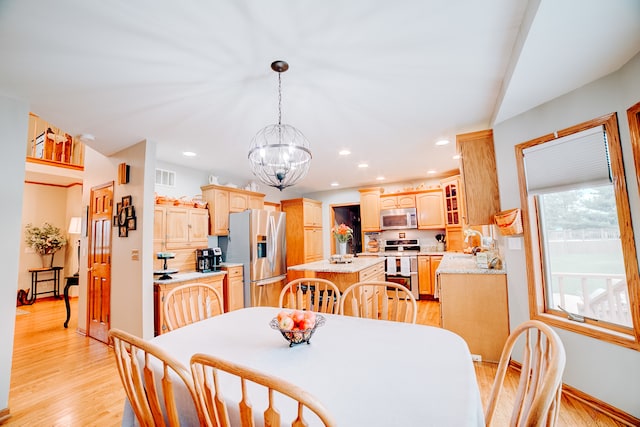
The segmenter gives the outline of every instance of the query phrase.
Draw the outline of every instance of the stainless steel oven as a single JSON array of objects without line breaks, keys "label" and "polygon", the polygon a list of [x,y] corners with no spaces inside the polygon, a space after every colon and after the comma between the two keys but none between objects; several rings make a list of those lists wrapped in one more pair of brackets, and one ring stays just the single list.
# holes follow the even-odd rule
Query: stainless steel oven
[{"label": "stainless steel oven", "polygon": [[417,253],[419,252],[418,240],[404,239],[402,240],[392,240],[386,241],[384,248],[386,279],[387,281],[401,284],[407,288],[417,300],[419,297]]}]

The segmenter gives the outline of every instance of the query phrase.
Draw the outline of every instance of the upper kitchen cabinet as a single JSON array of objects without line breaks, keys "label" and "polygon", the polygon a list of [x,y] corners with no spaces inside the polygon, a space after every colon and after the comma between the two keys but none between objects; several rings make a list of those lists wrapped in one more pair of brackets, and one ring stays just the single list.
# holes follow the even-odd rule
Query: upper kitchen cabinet
[{"label": "upper kitchen cabinet", "polygon": [[446,233],[447,251],[463,251],[463,228],[465,215],[464,202],[460,176],[456,175],[441,181],[441,188],[444,201],[444,218]]},{"label": "upper kitchen cabinet", "polygon": [[395,194],[391,195],[379,195],[380,210],[388,209],[407,208],[412,208],[416,207],[416,195],[412,194]]},{"label": "upper kitchen cabinet", "polygon": [[366,189],[360,189],[360,204],[361,226],[362,232],[376,231],[380,231],[380,188],[370,188]]},{"label": "upper kitchen cabinet", "polygon": [[466,196],[465,203],[466,217],[462,220],[467,225],[485,225],[493,223],[493,215],[500,211],[499,192],[492,129],[457,135],[457,150],[461,157],[461,168],[462,182],[464,186],[463,195]]},{"label": "upper kitchen cabinet", "polygon": [[228,235],[229,231],[229,213],[240,212],[249,209],[264,209],[264,194],[233,188],[214,185],[201,186],[203,200],[207,202],[209,211],[211,235],[222,236]]},{"label": "upper kitchen cabinet", "polygon": [[158,245],[155,250],[159,251],[181,249],[194,249],[207,246],[207,239],[209,223],[208,209],[177,206],[164,206],[156,205],[154,211],[154,242]]},{"label": "upper kitchen cabinet", "polygon": [[441,229],[445,228],[445,224],[443,212],[443,194],[440,188],[420,192],[415,194],[415,203],[418,219],[417,217],[418,229]]}]

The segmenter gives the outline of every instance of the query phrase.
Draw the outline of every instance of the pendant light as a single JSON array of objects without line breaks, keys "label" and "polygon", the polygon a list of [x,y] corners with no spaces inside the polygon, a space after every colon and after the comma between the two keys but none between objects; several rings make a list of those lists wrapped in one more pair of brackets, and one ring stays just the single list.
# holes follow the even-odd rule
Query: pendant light
[{"label": "pendant light", "polygon": [[277,188],[281,191],[285,188],[294,185],[307,174],[312,156],[309,147],[309,143],[303,134],[293,126],[282,123],[281,73],[288,71],[289,65],[284,61],[276,61],[271,64],[272,70],[278,73],[278,124],[269,125],[262,129],[253,137],[248,156],[252,172],[259,180],[267,185]]}]

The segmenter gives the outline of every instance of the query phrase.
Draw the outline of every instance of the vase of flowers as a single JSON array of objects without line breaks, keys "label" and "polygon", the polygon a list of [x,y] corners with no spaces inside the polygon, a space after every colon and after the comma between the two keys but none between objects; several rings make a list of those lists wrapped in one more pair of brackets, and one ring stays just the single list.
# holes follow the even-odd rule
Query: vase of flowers
[{"label": "vase of flowers", "polygon": [[43,263],[43,267],[52,267],[54,254],[67,243],[66,239],[62,234],[59,228],[45,222],[42,227],[36,227],[31,224],[27,224],[25,228],[25,243],[41,255]]},{"label": "vase of flowers", "polygon": [[342,223],[338,226],[333,228],[332,232],[335,238],[337,239],[338,243],[337,247],[339,256],[346,254],[346,247],[347,243],[353,236],[353,230],[348,226]]}]

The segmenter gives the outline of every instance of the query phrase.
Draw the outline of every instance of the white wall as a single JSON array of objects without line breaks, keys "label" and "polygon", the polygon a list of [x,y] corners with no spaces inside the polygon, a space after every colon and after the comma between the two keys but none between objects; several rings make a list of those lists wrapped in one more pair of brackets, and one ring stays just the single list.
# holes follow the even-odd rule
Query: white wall
[{"label": "white wall", "polygon": [[0,224],[0,260],[2,260],[3,272],[0,286],[0,414],[8,408],[16,308],[16,293],[18,278],[20,249],[23,238],[21,215],[22,217],[23,192],[25,173],[25,144],[27,137],[29,106],[26,102],[7,98],[0,96],[0,139],[2,143],[3,151],[0,157],[0,174],[2,178],[2,186],[0,186],[0,198],[4,207]]},{"label": "white wall", "polygon": [[155,143],[151,141],[143,141],[113,155],[108,159],[115,165],[124,162],[130,166],[130,180],[128,184],[114,184],[114,208],[123,196],[131,196],[137,219],[136,230],[129,231],[128,237],[118,237],[118,232],[114,230],[112,240],[111,310],[111,327],[125,330],[135,335],[148,339],[154,336],[153,322],[154,318],[153,295],[153,219],[154,193]]},{"label": "white wall", "polygon": [[[520,200],[514,150],[516,144],[613,112],[617,112],[636,242],[640,239],[640,201],[636,179],[627,121],[626,110],[640,100],[640,54],[633,59],[617,72],[531,110],[494,126],[494,136],[501,204],[502,210],[520,206]],[[640,417],[640,352],[632,350],[560,329],[556,329],[566,347],[567,363],[563,379],[565,383],[616,407],[636,417]],[[529,319],[528,294],[524,248],[516,250],[510,249],[508,243],[501,246],[505,255],[508,274],[509,309],[511,328]],[[514,238],[522,243],[522,238]]]}]

